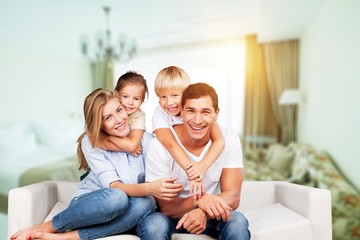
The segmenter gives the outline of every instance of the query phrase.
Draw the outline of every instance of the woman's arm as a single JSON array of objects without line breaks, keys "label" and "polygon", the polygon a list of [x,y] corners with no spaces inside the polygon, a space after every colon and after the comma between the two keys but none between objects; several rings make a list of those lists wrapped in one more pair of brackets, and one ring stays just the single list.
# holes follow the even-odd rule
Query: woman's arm
[{"label": "woman's arm", "polygon": [[115,181],[109,184],[109,188],[117,188],[123,190],[128,196],[133,197],[142,197],[148,195],[152,195],[156,198],[168,201],[172,199],[177,196],[180,191],[182,191],[182,184],[176,184],[173,182],[177,179],[173,178],[161,178],[153,181],[140,184],[125,184],[119,181]]}]

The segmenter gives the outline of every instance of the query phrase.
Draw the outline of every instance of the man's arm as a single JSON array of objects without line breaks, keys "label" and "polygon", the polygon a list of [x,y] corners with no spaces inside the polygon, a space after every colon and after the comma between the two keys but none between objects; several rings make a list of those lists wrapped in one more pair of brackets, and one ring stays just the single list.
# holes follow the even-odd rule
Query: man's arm
[{"label": "man's arm", "polygon": [[[185,198],[181,198],[177,197],[170,201],[166,201],[157,199],[157,203],[159,208],[161,212],[168,216],[172,218],[180,218],[186,213],[198,207],[200,208],[208,214],[210,218],[221,218],[227,214],[225,213],[235,209],[239,206],[241,186],[243,181],[243,168],[227,168],[223,169],[220,181],[221,193],[216,196],[208,194],[204,195],[200,200],[196,201],[191,197]],[[223,217],[226,219],[228,217]]]}]

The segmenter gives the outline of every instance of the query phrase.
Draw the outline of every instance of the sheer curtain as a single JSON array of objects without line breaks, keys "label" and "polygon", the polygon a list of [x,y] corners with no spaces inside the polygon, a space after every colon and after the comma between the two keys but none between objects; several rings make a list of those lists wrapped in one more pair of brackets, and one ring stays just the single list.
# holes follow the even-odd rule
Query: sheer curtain
[{"label": "sheer curtain", "polygon": [[274,115],[272,101],[271,101],[268,89],[268,83],[266,77],[266,71],[265,62],[263,56],[263,46],[257,43],[257,39],[256,36],[247,36],[245,42],[246,48],[245,71],[245,102],[244,127],[243,131],[245,137],[251,135],[268,135],[277,137],[279,128],[276,122]]},{"label": "sheer curtain", "polygon": [[279,106],[278,100],[285,89],[292,88],[298,88],[299,82],[299,45],[298,40],[289,40],[287,41],[269,43],[264,43],[263,46],[264,55],[266,71],[266,77],[268,85],[272,108],[277,122],[280,127],[281,133],[280,137],[281,143],[286,144],[297,139],[296,132],[296,114],[297,114],[295,106]]},{"label": "sheer curtain", "polygon": [[113,89],[114,87],[114,60],[111,58],[106,58],[102,61],[95,61],[91,63],[92,77],[92,88],[94,89],[98,88]]}]

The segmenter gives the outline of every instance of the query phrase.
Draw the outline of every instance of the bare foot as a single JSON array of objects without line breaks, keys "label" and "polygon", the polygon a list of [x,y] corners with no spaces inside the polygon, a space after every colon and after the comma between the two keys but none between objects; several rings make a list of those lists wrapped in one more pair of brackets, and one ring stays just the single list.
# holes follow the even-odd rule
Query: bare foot
[{"label": "bare foot", "polygon": [[32,239],[51,240],[80,240],[80,238],[77,231],[70,231],[72,232],[58,233],[54,233],[36,232],[28,235],[28,240]]},{"label": "bare foot", "polygon": [[50,221],[25,229],[21,230],[12,235],[10,239],[13,240],[26,240],[28,239],[27,236],[33,233],[40,232],[54,233],[55,231],[53,228],[51,221]]}]

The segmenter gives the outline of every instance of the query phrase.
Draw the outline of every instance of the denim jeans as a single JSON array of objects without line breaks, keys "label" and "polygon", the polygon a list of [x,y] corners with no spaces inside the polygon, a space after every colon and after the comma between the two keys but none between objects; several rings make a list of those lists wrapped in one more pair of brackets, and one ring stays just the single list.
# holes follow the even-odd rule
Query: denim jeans
[{"label": "denim jeans", "polygon": [[[154,212],[141,219],[136,228],[137,235],[143,240],[170,240],[173,233],[188,233],[185,229],[181,229],[177,230],[175,228],[178,222],[178,219],[173,219],[168,217],[161,213],[157,212]],[[217,239],[228,240],[246,240],[250,239],[251,235],[248,226],[248,222],[242,213],[235,211],[231,211],[231,219],[226,222],[222,221],[218,221],[215,219],[211,219],[207,221],[206,228],[202,234],[205,234]]]},{"label": "denim jeans", "polygon": [[63,232],[71,230],[77,230],[81,240],[82,239],[94,239],[125,232],[134,227],[138,222],[142,218],[155,210],[155,201],[152,196],[144,197],[128,197],[124,191],[112,188],[105,188],[81,195],[72,200],[68,208],[53,217],[52,224],[56,232]]}]

